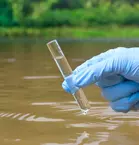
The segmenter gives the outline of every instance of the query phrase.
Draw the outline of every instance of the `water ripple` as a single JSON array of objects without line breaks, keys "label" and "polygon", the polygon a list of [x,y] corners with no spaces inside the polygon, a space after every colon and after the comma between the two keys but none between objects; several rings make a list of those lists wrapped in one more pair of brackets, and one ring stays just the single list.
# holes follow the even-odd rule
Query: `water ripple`
[{"label": "water ripple", "polygon": [[[132,112],[134,111],[124,114],[126,113],[118,113],[112,110],[107,104],[108,103],[102,102],[90,102],[90,103],[92,106],[85,118],[88,119],[92,119],[92,117],[93,117],[100,120],[100,121],[103,120],[103,123],[82,123],[82,122],[77,124],[75,123],[69,124],[65,127],[79,127],[88,128],[101,127],[105,127],[110,130],[112,130],[119,126],[121,124],[126,122],[127,123],[135,124],[139,125],[139,120],[138,112]],[[56,108],[58,112],[69,112],[69,111],[73,112],[75,116],[80,117],[80,116],[84,116],[80,111],[80,110],[76,102],[75,101],[71,101],[69,102],[35,102],[30,105],[32,105],[43,106],[41,105],[51,106],[52,108]]]},{"label": "water ripple", "polygon": [[67,128],[71,127],[82,128],[107,128],[109,130],[113,130],[119,126],[117,124],[109,123],[102,123],[98,122],[96,123],[81,123],[71,124],[67,125]]},{"label": "water ripple", "polygon": [[16,119],[21,121],[22,120],[32,122],[57,122],[66,121],[63,119],[54,118],[42,117],[36,117],[36,115],[30,115],[30,113],[25,114],[19,113],[7,113],[3,112],[1,113],[0,114],[0,118],[6,117],[7,118]]},{"label": "water ripple", "polygon": [[[86,132],[84,132],[80,134],[77,138],[77,140],[76,138],[74,143],[61,143],[63,144],[55,143],[44,143],[40,145],[79,145],[83,143],[84,139],[89,138],[89,134]],[[74,140],[74,139],[73,138],[73,140]]]},{"label": "water ripple", "polygon": [[25,76],[22,78],[26,80],[39,79],[56,79],[62,77],[60,76]]}]

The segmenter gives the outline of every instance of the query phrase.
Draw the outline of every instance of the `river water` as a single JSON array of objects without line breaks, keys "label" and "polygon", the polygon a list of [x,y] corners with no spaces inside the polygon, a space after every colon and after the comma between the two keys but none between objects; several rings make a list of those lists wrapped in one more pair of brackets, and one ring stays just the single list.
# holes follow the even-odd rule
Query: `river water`
[{"label": "river water", "polygon": [[[26,39],[24,40],[17,39],[13,40],[1,40],[0,43],[0,145],[139,145],[139,112],[131,112],[126,114],[114,112],[109,106],[108,104],[101,95],[100,89],[93,85],[83,89],[92,107],[90,112],[86,115],[81,115],[78,106],[71,95],[64,92],[61,86],[63,79],[50,53],[47,48],[46,43],[49,41],[41,40],[30,40]],[[115,41],[111,40],[81,41],[63,41],[58,41],[72,68],[75,68],[86,60],[104,51],[121,46],[130,47],[139,46],[139,41]]]}]

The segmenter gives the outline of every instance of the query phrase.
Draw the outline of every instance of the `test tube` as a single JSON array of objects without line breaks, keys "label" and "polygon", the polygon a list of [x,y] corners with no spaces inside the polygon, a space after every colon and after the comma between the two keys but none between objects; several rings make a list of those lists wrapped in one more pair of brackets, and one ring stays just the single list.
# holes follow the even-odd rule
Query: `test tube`
[{"label": "test tube", "polygon": [[[54,40],[47,43],[48,48],[51,53],[51,54],[57,65],[57,66],[59,69],[64,79],[71,74],[72,74],[72,70],[64,54],[57,41],[58,40]],[[88,110],[89,112],[90,106],[90,105],[82,89],[81,88],[79,89],[74,93],[72,94],[74,98],[79,106],[83,114],[87,114]]]}]

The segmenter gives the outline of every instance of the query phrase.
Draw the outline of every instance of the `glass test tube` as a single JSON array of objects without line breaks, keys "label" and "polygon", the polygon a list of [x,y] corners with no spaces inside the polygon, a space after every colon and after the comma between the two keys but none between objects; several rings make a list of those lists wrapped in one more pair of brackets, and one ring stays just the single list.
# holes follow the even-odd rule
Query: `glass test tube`
[{"label": "glass test tube", "polygon": [[[54,41],[49,41],[51,42],[47,43],[48,48],[51,53],[63,77],[64,78],[68,76],[72,73],[72,70],[66,58],[59,45],[57,41],[56,40],[52,40]],[[84,115],[85,114],[86,114],[90,108],[90,105],[82,89],[80,87],[80,89],[73,94],[72,94],[77,102],[80,108]]]}]

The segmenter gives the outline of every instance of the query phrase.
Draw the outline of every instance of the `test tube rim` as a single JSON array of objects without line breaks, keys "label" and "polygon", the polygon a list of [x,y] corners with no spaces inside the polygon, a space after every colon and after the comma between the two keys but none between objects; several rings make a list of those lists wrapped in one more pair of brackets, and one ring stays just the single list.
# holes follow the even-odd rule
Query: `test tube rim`
[{"label": "test tube rim", "polygon": [[55,39],[47,43],[47,46],[54,42],[57,43],[57,40]]}]

